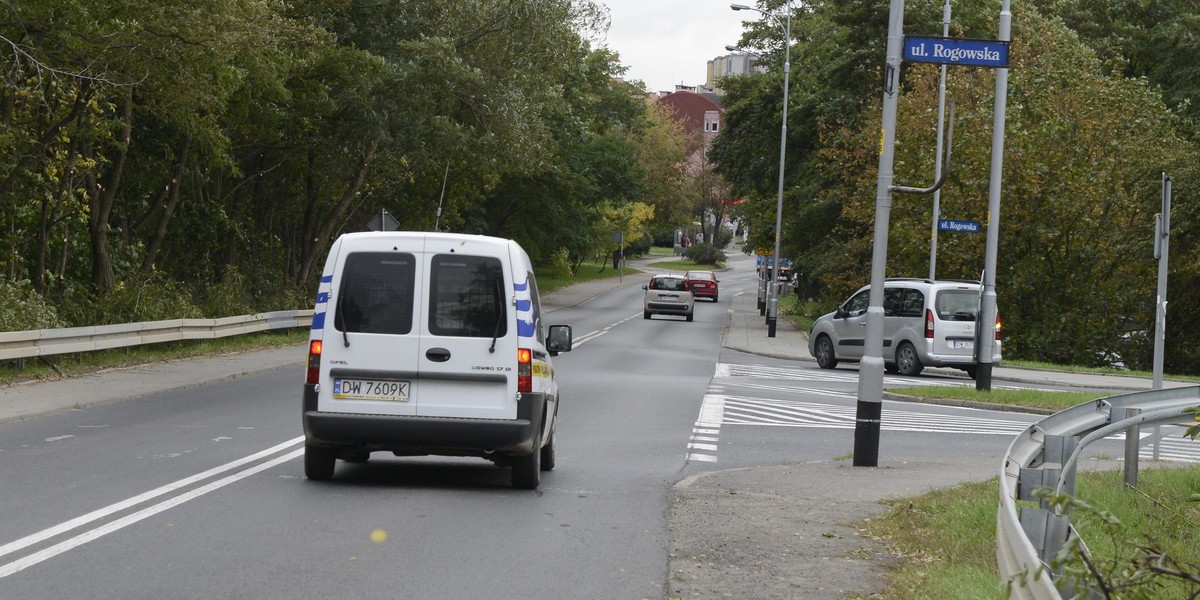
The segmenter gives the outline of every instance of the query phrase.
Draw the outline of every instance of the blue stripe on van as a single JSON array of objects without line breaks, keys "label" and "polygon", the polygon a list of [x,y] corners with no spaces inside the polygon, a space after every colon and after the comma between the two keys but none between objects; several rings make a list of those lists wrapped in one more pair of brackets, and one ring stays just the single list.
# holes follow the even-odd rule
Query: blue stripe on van
[{"label": "blue stripe on van", "polygon": [[329,291],[324,291],[318,293],[316,300],[316,304],[328,303],[330,295]]},{"label": "blue stripe on van", "polygon": [[332,281],[332,274],[327,274],[329,275],[323,275],[320,280],[321,283],[331,283]]},{"label": "blue stripe on van", "polygon": [[528,290],[528,282],[523,283],[514,283],[514,291],[522,292]]},{"label": "blue stripe on van", "polygon": [[532,308],[532,303],[530,299],[518,299],[516,302],[516,311],[528,311]]},{"label": "blue stripe on van", "polygon": [[313,314],[312,324],[311,326],[312,330],[323,330],[324,323],[326,314],[325,312],[322,312]]},{"label": "blue stripe on van", "polygon": [[534,325],[533,321],[529,321],[518,319],[517,324],[518,336],[523,337],[532,337],[534,334]]}]

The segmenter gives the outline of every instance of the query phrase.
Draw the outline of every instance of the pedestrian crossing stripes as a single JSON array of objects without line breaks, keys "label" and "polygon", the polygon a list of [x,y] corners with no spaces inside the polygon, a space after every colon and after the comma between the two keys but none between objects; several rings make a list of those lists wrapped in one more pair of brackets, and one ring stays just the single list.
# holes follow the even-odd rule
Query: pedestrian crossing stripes
[{"label": "pedestrian crossing stripes", "polygon": [[[796,401],[754,398],[735,396],[723,396],[724,424],[785,426],[851,429],[855,427],[856,407]],[[1027,422],[995,419],[969,415],[944,415],[921,412],[892,410],[884,408],[882,412],[882,430],[936,433],[962,433],[1016,436],[1030,426]]]},{"label": "pedestrian crossing stripes", "polygon": [[[856,424],[856,407],[803,401],[760,398],[709,392],[705,397],[689,446],[688,461],[717,462],[719,434],[723,426],[751,426],[853,429]],[[942,414],[883,408],[881,430],[903,432],[987,435],[1015,437],[1034,423],[1027,421],[998,419],[969,414]],[[1158,456],[1160,460],[1200,463],[1200,442],[1182,437],[1183,427],[1164,426],[1164,434],[1158,441]],[[1150,432],[1142,431],[1140,457],[1150,460],[1155,455]],[[1114,441],[1124,440],[1123,434],[1110,437]]]}]

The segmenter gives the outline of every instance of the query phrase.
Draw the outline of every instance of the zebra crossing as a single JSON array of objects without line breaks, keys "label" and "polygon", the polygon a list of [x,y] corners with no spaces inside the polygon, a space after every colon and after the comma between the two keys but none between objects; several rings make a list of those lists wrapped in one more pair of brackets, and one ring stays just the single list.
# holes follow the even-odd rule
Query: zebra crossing
[{"label": "zebra crossing", "polygon": [[[763,398],[744,394],[746,390],[846,399],[856,399],[856,392],[832,390],[811,384],[821,381],[856,382],[857,373],[833,373],[802,369],[721,363],[705,397],[688,446],[688,461],[716,462],[721,430],[724,426],[820,428],[831,429],[854,429],[857,408],[849,404],[834,404],[794,399]],[[973,413],[945,414],[887,408],[889,402],[885,402],[881,419],[882,431],[942,434],[965,434],[1015,437],[1032,425],[1032,421],[988,417]],[[1184,427],[1170,425],[1162,427],[1160,440],[1152,440],[1152,430],[1143,429],[1140,456],[1145,459],[1158,458],[1162,460],[1200,463],[1200,442],[1182,437]],[[768,379],[772,382],[737,381],[748,378]],[[958,383],[929,381],[934,385],[959,385]],[[1123,433],[1109,439],[1124,440]]]}]

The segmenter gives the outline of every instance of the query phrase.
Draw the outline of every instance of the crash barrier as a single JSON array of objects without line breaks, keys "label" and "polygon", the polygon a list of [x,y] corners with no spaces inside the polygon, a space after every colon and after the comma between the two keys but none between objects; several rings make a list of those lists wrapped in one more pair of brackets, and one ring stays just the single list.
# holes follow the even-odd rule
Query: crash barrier
[{"label": "crash barrier", "polygon": [[[1009,598],[1040,600],[1062,598],[1049,563],[1069,539],[1077,534],[1070,524],[1069,516],[1035,495],[1036,490],[1046,488],[1062,493],[1074,494],[1077,461],[1082,450],[1091,443],[1120,432],[1127,432],[1128,446],[1134,446],[1132,454],[1127,446],[1125,466],[1126,481],[1136,477],[1138,428],[1142,425],[1189,421],[1194,417],[1182,410],[1200,404],[1200,385],[1131,393],[1100,399],[1056,413],[1031,426],[1017,437],[1009,447],[1000,476],[999,505],[997,513],[997,557],[1002,581],[1010,584]],[[1018,506],[1017,501],[1039,501],[1039,506]]]},{"label": "crash barrier", "polygon": [[78,353],[174,341],[213,339],[258,332],[311,326],[313,314],[311,310],[278,311],[212,319],[177,319],[138,323],[36,330],[0,333],[0,360],[19,360],[52,355]]}]

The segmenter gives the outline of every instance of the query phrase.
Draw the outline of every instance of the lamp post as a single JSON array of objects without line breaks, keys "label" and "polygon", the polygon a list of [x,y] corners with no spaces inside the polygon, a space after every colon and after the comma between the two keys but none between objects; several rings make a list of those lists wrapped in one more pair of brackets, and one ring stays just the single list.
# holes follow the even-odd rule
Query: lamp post
[{"label": "lamp post", "polygon": [[[781,226],[786,152],[788,99],[790,67],[790,33],[792,9],[791,0],[786,0],[786,23],[784,28],[785,38],[785,52],[780,157],[774,251],[772,259],[771,281],[768,289],[767,314],[768,337],[775,338],[777,325],[779,282]],[[733,11],[750,10],[779,21],[778,15],[767,13],[759,9],[739,4],[730,4]]]}]

